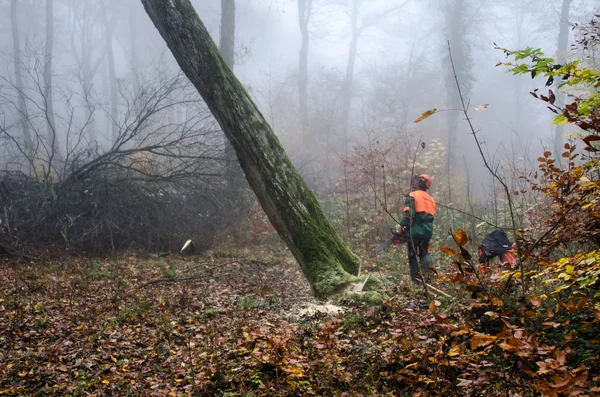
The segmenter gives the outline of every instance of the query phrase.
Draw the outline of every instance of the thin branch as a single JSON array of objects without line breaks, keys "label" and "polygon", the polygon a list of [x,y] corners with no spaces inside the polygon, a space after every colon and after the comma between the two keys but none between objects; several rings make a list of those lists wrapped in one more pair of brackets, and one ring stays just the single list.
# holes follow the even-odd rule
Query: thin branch
[{"label": "thin branch", "polygon": [[452,207],[436,202],[437,205],[441,207],[449,210],[458,212],[465,215],[481,221],[492,227],[497,228],[508,230],[514,230],[511,227],[499,226],[495,224],[489,222],[477,216],[472,214]]},{"label": "thin branch", "polygon": [[511,194],[508,187],[502,178],[492,168],[488,162],[486,157],[483,152],[480,141],[477,136],[477,132],[473,126],[471,119],[468,113],[468,108],[465,103],[460,84],[458,79],[450,45],[449,39],[447,42],[450,62],[451,64],[456,84],[463,110],[464,115],[468,123],[485,166],[493,177],[503,186],[507,197],[509,209],[513,226],[513,229],[512,229],[517,250],[518,264],[521,271],[522,283],[522,297],[525,298],[526,293],[525,278],[523,268],[523,262],[521,256],[521,251],[517,233],[516,220],[513,207]]}]

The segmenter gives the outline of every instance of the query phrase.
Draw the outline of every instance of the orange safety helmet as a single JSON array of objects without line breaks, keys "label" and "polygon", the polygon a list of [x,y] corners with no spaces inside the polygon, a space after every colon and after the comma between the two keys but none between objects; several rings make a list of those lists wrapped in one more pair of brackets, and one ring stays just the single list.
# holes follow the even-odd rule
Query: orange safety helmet
[{"label": "orange safety helmet", "polygon": [[429,175],[425,174],[423,174],[419,176],[419,181],[424,183],[427,189],[430,189],[432,184],[432,179]]}]

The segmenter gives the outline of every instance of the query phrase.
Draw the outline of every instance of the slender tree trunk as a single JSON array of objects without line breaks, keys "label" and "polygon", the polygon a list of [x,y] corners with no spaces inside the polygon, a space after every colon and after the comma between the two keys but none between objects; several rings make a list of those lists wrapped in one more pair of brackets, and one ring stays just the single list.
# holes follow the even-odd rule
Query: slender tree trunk
[{"label": "slender tree trunk", "polygon": [[20,43],[18,25],[18,14],[17,6],[18,0],[11,0],[11,24],[13,41],[14,61],[13,63],[15,76],[15,85],[18,92],[18,99],[19,119],[20,128],[24,141],[27,155],[31,156],[33,148],[33,144],[31,134],[28,123],[28,112],[26,104],[22,75],[22,71]]},{"label": "slender tree trunk", "polygon": [[117,124],[118,114],[118,101],[117,84],[115,68],[115,64],[113,44],[113,34],[115,22],[115,16],[111,15],[111,20],[109,21],[107,13],[108,13],[107,9],[111,3],[105,1],[102,14],[103,23],[105,27],[105,43],[108,67],[108,74],[110,90],[110,106],[111,128],[111,136],[114,143],[118,138],[119,132]]},{"label": "slender tree trunk", "polygon": [[353,76],[357,51],[358,41],[362,30],[358,26],[358,17],[360,5],[362,0],[353,0],[353,5],[351,21],[352,33],[350,48],[347,64],[346,72],[343,89],[342,125],[342,129],[345,141],[347,147],[349,122],[349,116],[352,102],[353,86]]},{"label": "slender tree trunk", "polygon": [[[569,35],[570,25],[569,27],[570,7],[573,0],[562,0],[560,27],[557,46],[557,63],[562,64],[566,61],[566,57],[568,49]],[[557,158],[560,158],[560,153],[563,148],[563,141],[564,125],[557,125],[554,132],[554,144]],[[556,103],[560,106],[564,105],[564,96],[563,92],[556,88]]]},{"label": "slender tree trunk", "polygon": [[[342,131],[344,142],[345,158],[347,161],[349,155],[348,144],[349,114],[352,102],[353,80],[353,75],[358,43],[361,31],[358,26],[358,16],[360,5],[363,0],[353,0],[353,5],[351,21],[352,33],[350,48],[347,64],[346,74],[343,87],[342,124]],[[350,207],[348,185],[348,175],[346,162],[344,162],[345,205],[346,209],[346,231],[350,235]]]},{"label": "slender tree trunk", "polygon": [[[141,88],[140,77],[140,64],[138,48],[139,45],[138,40],[138,18],[136,8],[137,0],[130,0],[131,2],[129,9],[129,26],[130,42],[131,70],[133,86],[136,98],[137,98]],[[138,115],[141,110],[139,101],[136,100],[133,107]]]},{"label": "slender tree trunk", "polygon": [[165,40],[182,69],[201,95],[233,146],[250,185],[254,191],[270,221],[296,258],[316,295],[323,296],[334,292],[337,288],[357,279],[350,274],[359,274],[360,260],[347,247],[330,224],[314,196],[293,166],[274,133],[244,88],[224,61],[189,0],[142,0],[148,14]]},{"label": "slender tree trunk", "polygon": [[[239,210],[244,204],[244,195],[243,190],[246,185],[235,150],[231,143],[225,138],[225,148],[224,152],[226,165],[225,177],[227,184],[227,193],[234,210]],[[221,21],[219,49],[223,58],[231,70],[234,71],[235,57],[235,0],[221,0]]]},{"label": "slender tree trunk", "polygon": [[221,0],[221,19],[220,40],[220,44],[219,48],[222,56],[229,67],[233,72],[235,61],[235,10],[236,12],[235,4],[235,0]]},{"label": "slender tree trunk", "polygon": [[451,91],[453,96],[450,100],[450,106],[452,110],[447,113],[447,118],[448,122],[447,126],[448,132],[447,155],[446,162],[446,167],[449,173],[449,175],[456,165],[456,151],[457,143],[456,145],[459,116],[459,112],[453,109],[459,109],[461,105],[459,100],[457,100],[453,95],[459,95],[455,92]]},{"label": "slender tree trunk", "polygon": [[299,57],[299,75],[298,79],[299,91],[299,98],[300,116],[302,140],[302,162],[306,160],[305,155],[308,150],[309,117],[308,112],[308,65],[309,35],[308,26],[311,16],[312,0],[298,0],[299,23],[302,41]]},{"label": "slender tree trunk", "polygon": [[54,162],[62,163],[62,155],[58,147],[57,136],[53,103],[52,83],[53,73],[53,56],[54,34],[53,0],[46,0],[46,36],[44,60],[44,85],[45,115],[47,126],[47,134],[50,154],[49,152],[48,168],[46,178],[50,177],[51,170],[56,168]]},{"label": "slender tree trunk", "polygon": [[[82,56],[81,69],[83,82],[82,83],[85,97],[89,100],[91,100],[91,94],[93,89],[94,81],[91,65],[91,51],[87,51],[85,48],[85,44],[82,43]],[[85,120],[90,119],[90,123],[86,128],[87,135],[90,143],[96,141],[97,133],[95,119],[93,114],[93,110],[90,104],[86,104],[85,111]]]},{"label": "slender tree trunk", "polygon": [[[455,54],[455,65],[459,79],[461,79],[461,85],[465,86],[465,94],[468,95],[469,91],[469,85],[466,76],[469,72],[466,67],[467,55],[466,49],[468,46],[465,35],[466,31],[464,26],[465,0],[454,0],[451,7],[448,11],[447,30],[453,54]],[[456,109],[461,109],[461,101],[457,90],[453,71],[450,65],[447,65],[447,71],[446,82],[449,98],[449,105],[452,110],[447,112],[448,120],[448,134],[447,155],[446,164],[448,175],[451,175],[452,171],[456,165],[457,136],[459,116],[460,112]]]}]

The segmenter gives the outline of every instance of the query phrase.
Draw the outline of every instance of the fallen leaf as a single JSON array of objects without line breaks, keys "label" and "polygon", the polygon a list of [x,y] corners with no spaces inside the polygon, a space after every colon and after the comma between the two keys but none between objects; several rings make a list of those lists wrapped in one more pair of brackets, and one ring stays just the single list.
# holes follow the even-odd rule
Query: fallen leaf
[{"label": "fallen leaf", "polygon": [[470,345],[472,350],[488,345],[494,342],[497,338],[497,337],[489,335],[483,335],[479,334],[473,336],[470,341]]}]

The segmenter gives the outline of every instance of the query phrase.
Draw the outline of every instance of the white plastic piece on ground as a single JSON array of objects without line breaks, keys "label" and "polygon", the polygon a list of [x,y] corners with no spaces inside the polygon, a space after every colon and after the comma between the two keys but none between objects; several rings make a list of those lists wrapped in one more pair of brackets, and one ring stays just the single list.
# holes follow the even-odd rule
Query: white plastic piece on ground
[{"label": "white plastic piece on ground", "polygon": [[193,244],[192,240],[187,240],[182,248],[181,247],[180,253],[189,253],[191,252],[193,248]]}]

